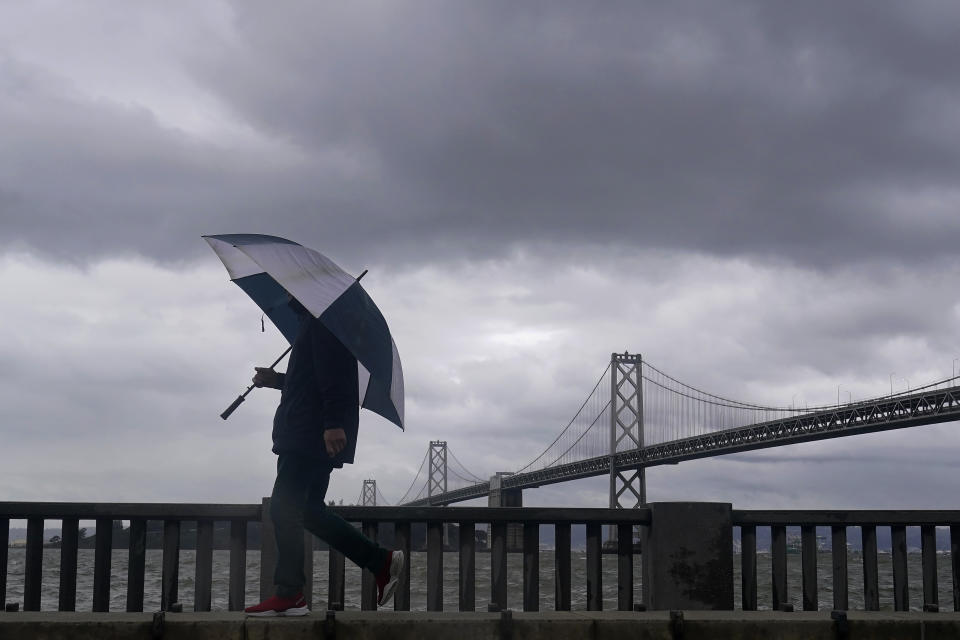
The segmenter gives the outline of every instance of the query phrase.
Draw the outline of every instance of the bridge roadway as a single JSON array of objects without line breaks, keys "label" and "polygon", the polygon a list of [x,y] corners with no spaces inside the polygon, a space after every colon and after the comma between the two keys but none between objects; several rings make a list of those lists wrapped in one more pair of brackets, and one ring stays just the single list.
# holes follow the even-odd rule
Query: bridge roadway
[{"label": "bridge roadway", "polygon": [[[615,459],[616,468],[647,467],[677,463],[688,460],[812,441],[960,420],[960,385],[948,388],[874,399],[834,408],[652,445],[617,453]],[[604,455],[546,468],[502,477],[502,488],[524,489],[589,477],[610,474],[611,456]],[[407,503],[408,506],[444,505],[488,496],[490,489],[489,482],[484,482]]]}]

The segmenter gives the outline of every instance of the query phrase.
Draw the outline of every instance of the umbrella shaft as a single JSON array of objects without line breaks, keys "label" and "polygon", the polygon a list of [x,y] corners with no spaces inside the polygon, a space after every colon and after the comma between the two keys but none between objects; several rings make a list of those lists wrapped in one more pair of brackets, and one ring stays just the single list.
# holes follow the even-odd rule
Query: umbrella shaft
[{"label": "umbrella shaft", "polygon": [[270,369],[272,369],[291,351],[292,347],[292,345],[291,345],[276,359],[270,367]]}]

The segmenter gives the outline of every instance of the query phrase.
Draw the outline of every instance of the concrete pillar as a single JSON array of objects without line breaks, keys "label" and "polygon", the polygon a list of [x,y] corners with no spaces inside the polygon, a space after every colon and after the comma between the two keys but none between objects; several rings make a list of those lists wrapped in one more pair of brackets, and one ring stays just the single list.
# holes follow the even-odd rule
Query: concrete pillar
[{"label": "concrete pillar", "polygon": [[732,506],[728,503],[664,503],[651,503],[651,524],[642,543],[643,600],[649,610],[732,610],[734,606],[733,580],[732,519]]},{"label": "concrete pillar", "polygon": [[[488,499],[488,507],[522,507],[522,489],[514,488],[502,488],[502,478],[509,474],[500,472],[490,478],[490,491]],[[523,523],[514,523],[507,526],[506,537],[507,551],[520,551],[523,547]]]}]

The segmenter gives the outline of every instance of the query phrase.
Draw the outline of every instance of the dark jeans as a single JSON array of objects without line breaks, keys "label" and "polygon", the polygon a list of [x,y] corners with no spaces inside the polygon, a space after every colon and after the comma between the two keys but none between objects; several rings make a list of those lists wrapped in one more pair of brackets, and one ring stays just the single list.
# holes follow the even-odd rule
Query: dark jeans
[{"label": "dark jeans", "polygon": [[295,454],[281,453],[278,458],[277,475],[270,502],[270,515],[274,525],[277,550],[277,558],[274,580],[277,596],[292,597],[301,592],[305,582],[304,565],[304,529],[308,530],[362,568],[378,573],[386,563],[387,551],[363,535],[359,530],[328,510],[325,499],[332,468],[317,459]]}]

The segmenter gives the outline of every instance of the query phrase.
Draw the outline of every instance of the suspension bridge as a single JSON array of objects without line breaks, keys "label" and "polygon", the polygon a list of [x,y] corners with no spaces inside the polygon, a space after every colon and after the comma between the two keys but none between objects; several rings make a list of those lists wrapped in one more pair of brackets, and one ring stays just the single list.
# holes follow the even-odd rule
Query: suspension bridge
[{"label": "suspension bridge", "polygon": [[[610,476],[610,508],[633,508],[646,503],[645,468],[695,459],[825,439],[960,420],[960,375],[917,388],[861,401],[811,407],[773,407],[737,401],[697,389],[665,373],[635,354],[612,354],[610,362],[574,416],[544,450],[523,467],[484,478],[467,469],[444,440],[431,442],[414,478],[404,495],[393,504],[414,506],[444,505],[488,496],[493,506],[521,506],[521,490],[595,476]],[[359,503],[366,506],[390,504],[376,486],[375,480],[365,480]]]}]

